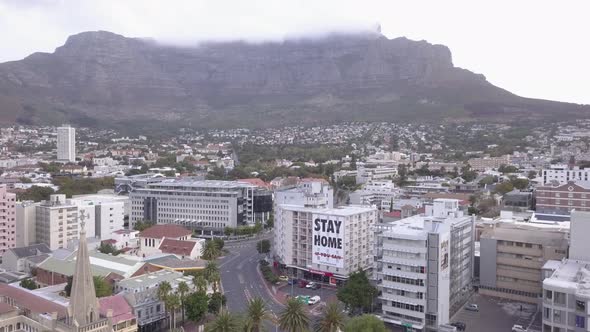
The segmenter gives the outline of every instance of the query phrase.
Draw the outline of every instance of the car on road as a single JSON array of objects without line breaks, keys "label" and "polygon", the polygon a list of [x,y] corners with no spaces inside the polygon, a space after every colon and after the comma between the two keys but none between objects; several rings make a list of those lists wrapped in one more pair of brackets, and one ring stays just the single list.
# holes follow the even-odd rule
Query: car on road
[{"label": "car on road", "polygon": [[465,331],[466,329],[466,324],[462,322],[455,322],[448,324],[457,328],[457,331]]},{"label": "car on road", "polygon": [[515,326],[514,324],[511,331],[514,332],[527,332],[527,328],[526,330],[522,325],[515,324]]},{"label": "car on road", "polygon": [[279,276],[279,280],[284,281],[288,281],[289,279],[289,277],[284,275],[280,275],[282,276]]},{"label": "car on road", "polygon": [[306,288],[313,288],[314,286],[315,285],[318,283],[314,282],[309,282],[306,286]]},{"label": "car on road", "polygon": [[475,312],[479,311],[479,308],[477,304],[470,303],[465,306],[465,309],[469,311],[475,311]]},{"label": "car on road", "polygon": [[307,303],[310,305],[312,305],[317,303],[322,299],[318,296],[314,296],[310,298],[309,299]]},{"label": "car on road", "polygon": [[313,290],[316,290],[321,288],[321,285],[318,283],[312,283],[314,284],[310,287],[309,288]]},{"label": "car on road", "polygon": [[298,287],[301,288],[306,288],[306,286],[308,283],[307,281],[303,280],[299,280]]},{"label": "car on road", "polygon": [[297,285],[299,280],[295,278],[291,279],[289,279],[288,282],[289,285]]}]

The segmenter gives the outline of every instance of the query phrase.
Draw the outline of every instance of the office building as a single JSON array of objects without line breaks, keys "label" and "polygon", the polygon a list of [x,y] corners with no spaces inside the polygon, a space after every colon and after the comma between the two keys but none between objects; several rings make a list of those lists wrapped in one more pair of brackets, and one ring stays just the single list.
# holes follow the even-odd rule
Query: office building
[{"label": "office building", "polygon": [[335,208],[319,207],[310,207],[299,205],[279,204],[275,211],[274,243],[272,248],[275,261],[282,266],[288,269],[290,275],[300,278],[310,279],[337,285],[347,278],[349,274],[360,269],[365,270],[371,267],[373,235],[371,228],[377,221],[377,211],[376,207],[356,206],[347,206]]},{"label": "office building", "polygon": [[357,166],[356,184],[363,184],[371,181],[390,180],[397,176],[398,172],[397,167],[378,167],[372,168],[361,166]]},{"label": "office building", "polygon": [[470,165],[472,169],[479,171],[484,171],[490,169],[497,169],[501,167],[499,166],[506,165],[511,165],[511,155],[504,155],[497,157],[493,157],[473,158],[468,160],[468,164]]},{"label": "office building", "polygon": [[0,256],[9,249],[15,247],[16,243],[16,195],[12,193],[7,192],[7,188],[6,185],[0,185]]},{"label": "office building", "polygon": [[374,227],[376,234],[373,275],[381,292],[379,299],[382,305],[381,318],[386,322],[402,327],[411,328],[415,331],[437,331],[439,325],[449,323],[449,319],[467,300],[471,294],[474,263],[474,221],[472,217],[463,215],[459,208],[459,201],[451,199],[435,199],[432,208],[428,209],[424,215],[418,215]]},{"label": "office building", "polygon": [[93,222],[93,227],[86,228],[89,236],[94,236],[103,239],[109,239],[114,231],[124,228],[125,214],[125,204],[127,200],[109,196],[91,195],[81,196],[70,200],[73,204],[77,205],[80,212],[84,211],[88,218],[86,222],[88,224]]},{"label": "office building", "polygon": [[387,181],[371,181],[364,184],[362,188],[353,192],[349,195],[351,204],[364,205],[376,205],[380,210],[389,211],[393,208],[394,201],[398,196],[400,191],[391,180]]},{"label": "office building", "polygon": [[548,260],[560,260],[566,257],[569,244],[569,222],[522,222],[503,219],[496,222],[485,225],[480,237],[480,283],[479,290],[480,294],[503,298],[510,300],[526,302],[537,304],[542,294],[542,267]]},{"label": "office building", "polygon": [[264,190],[250,184],[233,181],[223,181],[211,180],[203,181],[190,178],[167,180],[148,183],[142,188],[137,188],[129,194],[131,202],[130,228],[138,221],[147,220],[161,224],[175,224],[210,234],[221,234],[226,227],[234,228],[246,225],[253,225],[257,222],[266,222],[266,220],[256,218],[268,218],[272,209],[272,203],[266,201],[273,198],[269,195],[262,195],[257,197],[257,191]]},{"label": "office building", "polygon": [[570,181],[565,184],[557,185],[549,184],[537,187],[536,192],[536,211],[540,213],[551,214],[569,215],[571,210],[582,211],[590,211],[590,182],[578,182]]},{"label": "office building", "polygon": [[548,261],[543,268],[544,272],[542,310],[542,332],[552,332],[586,331],[589,329],[590,311],[590,243],[587,237],[590,231],[590,212],[572,211],[571,216],[571,238],[569,255],[568,259]]},{"label": "office building", "polygon": [[545,185],[555,184],[558,185],[563,185],[567,184],[571,181],[578,182],[585,182],[590,185],[589,179],[590,169],[581,168],[573,165],[573,162],[568,165],[564,164],[557,165],[553,165],[548,169],[543,169],[541,174],[542,178],[542,184]]},{"label": "office building", "polygon": [[57,128],[57,157],[58,161],[67,162],[75,162],[76,158],[75,137],[75,128],[71,127],[68,125],[64,125]]},{"label": "office building", "polygon": [[36,242],[36,204],[32,201],[25,201],[21,202],[17,202],[16,207],[16,247],[23,247],[28,246]]}]

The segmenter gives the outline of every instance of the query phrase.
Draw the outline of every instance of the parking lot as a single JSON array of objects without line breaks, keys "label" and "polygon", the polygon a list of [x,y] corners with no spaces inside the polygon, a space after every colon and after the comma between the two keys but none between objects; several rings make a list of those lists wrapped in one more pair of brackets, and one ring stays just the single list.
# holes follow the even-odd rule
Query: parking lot
[{"label": "parking lot", "polygon": [[479,311],[475,312],[466,310],[463,308],[454,315],[451,320],[453,322],[462,322],[466,324],[466,331],[471,332],[486,332],[509,331],[515,323],[529,329],[530,332],[541,331],[541,322],[540,313],[537,313],[537,309],[535,305],[504,300],[480,295],[475,293],[469,302],[479,305]]},{"label": "parking lot", "polygon": [[317,295],[321,297],[320,303],[310,306],[310,311],[313,315],[317,315],[321,313],[321,308],[323,308],[327,302],[337,301],[337,296],[336,298],[337,290],[332,287],[321,287],[320,289],[314,290],[307,288],[301,288],[297,285],[287,285],[286,283],[279,288],[282,292],[291,296],[296,296],[300,295],[309,296],[313,296]]}]

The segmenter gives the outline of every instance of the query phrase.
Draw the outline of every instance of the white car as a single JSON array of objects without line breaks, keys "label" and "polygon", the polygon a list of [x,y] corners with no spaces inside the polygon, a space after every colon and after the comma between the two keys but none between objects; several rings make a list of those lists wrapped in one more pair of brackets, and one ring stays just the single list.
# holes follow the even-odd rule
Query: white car
[{"label": "white car", "polygon": [[526,329],[521,325],[514,324],[512,328],[512,332],[527,332],[527,329]]},{"label": "white car", "polygon": [[308,304],[311,305],[318,303],[321,299],[319,295],[318,297],[317,295],[312,297],[308,300]]},{"label": "white car", "polygon": [[317,283],[313,282],[310,282],[306,284],[306,288],[310,288],[315,287],[313,286]]}]

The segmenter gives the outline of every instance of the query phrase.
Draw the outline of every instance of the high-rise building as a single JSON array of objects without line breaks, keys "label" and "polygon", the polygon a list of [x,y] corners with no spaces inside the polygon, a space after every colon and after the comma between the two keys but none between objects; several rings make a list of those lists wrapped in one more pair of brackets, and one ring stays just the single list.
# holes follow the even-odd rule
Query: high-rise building
[{"label": "high-rise building", "polygon": [[32,201],[25,201],[16,203],[16,247],[25,247],[30,245],[36,243],[36,208],[37,204]]},{"label": "high-rise building", "polygon": [[80,231],[80,227],[78,219],[78,206],[66,199],[66,195],[51,195],[49,200],[36,205],[36,238],[37,242],[46,244],[53,250],[67,247],[68,241],[78,239]]},{"label": "high-rise building", "polygon": [[16,210],[15,206],[16,202],[16,195],[12,193],[8,193],[6,185],[0,185],[0,256],[6,251],[11,248],[14,248],[16,243]]},{"label": "high-rise building", "polygon": [[76,158],[75,139],[75,128],[71,127],[68,125],[64,125],[57,128],[57,157],[58,161],[71,162],[75,162]]},{"label": "high-rise building", "polygon": [[385,322],[419,331],[438,331],[439,325],[449,323],[449,319],[467,300],[471,293],[474,262],[474,221],[472,217],[464,216],[459,207],[459,201],[451,199],[435,199],[432,208],[427,209],[426,215],[418,215],[375,227],[376,233],[373,275],[381,291],[379,298],[382,305],[381,317]]}]

